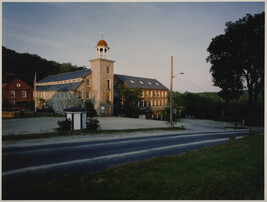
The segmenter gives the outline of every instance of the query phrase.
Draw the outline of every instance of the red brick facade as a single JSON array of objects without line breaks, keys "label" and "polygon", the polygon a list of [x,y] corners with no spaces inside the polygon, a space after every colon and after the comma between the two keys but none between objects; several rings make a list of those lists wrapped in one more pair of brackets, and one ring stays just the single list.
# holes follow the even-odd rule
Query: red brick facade
[{"label": "red brick facade", "polygon": [[12,106],[17,108],[18,109],[24,110],[28,107],[26,107],[27,103],[28,103],[33,101],[33,91],[32,87],[20,79],[18,78],[14,79],[14,80],[7,84],[5,82],[2,86],[2,97],[3,103],[9,102]]}]

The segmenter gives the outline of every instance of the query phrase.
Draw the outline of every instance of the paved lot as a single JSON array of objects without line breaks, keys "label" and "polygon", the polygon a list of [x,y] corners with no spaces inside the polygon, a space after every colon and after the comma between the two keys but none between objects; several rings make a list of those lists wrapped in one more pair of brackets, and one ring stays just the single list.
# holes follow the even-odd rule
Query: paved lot
[{"label": "paved lot", "polygon": [[40,117],[36,118],[29,118],[9,119],[2,119],[2,135],[7,135],[11,134],[15,135],[24,134],[29,134],[40,133],[53,132],[58,126],[57,121],[60,120],[64,120],[64,118],[62,117]]},{"label": "paved lot", "polygon": [[[63,117],[43,117],[39,118],[35,118],[13,119],[2,119],[2,134],[5,135],[13,134],[17,135],[22,134],[43,133],[48,132],[53,132],[58,126],[57,121],[66,119]],[[106,130],[111,129],[126,129],[149,128],[156,128],[169,127],[168,122],[164,121],[153,120],[141,119],[128,118],[116,117],[99,117],[100,125],[101,125],[100,129]],[[180,119],[180,121],[176,123],[176,126],[180,126],[183,125],[186,129],[191,130],[211,130],[222,129],[226,126],[234,126],[233,123],[207,120],[187,119]]]}]

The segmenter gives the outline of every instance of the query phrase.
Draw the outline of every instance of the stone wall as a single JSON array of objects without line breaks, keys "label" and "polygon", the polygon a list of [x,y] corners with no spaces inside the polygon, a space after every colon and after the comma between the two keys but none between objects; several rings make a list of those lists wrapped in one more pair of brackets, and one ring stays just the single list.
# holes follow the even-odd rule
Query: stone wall
[{"label": "stone wall", "polygon": [[[95,107],[96,110],[98,114],[101,114],[101,106],[105,106],[106,110],[110,107],[110,115],[114,114],[113,113],[113,108],[114,80],[114,69],[113,65],[114,61],[110,60],[97,58],[98,59],[90,60],[91,64],[92,76],[92,99],[94,103]],[[110,102],[106,102],[106,93],[109,93],[110,98]],[[110,85],[108,89],[106,85],[106,83],[108,79],[110,83]],[[108,112],[108,111],[104,112],[107,116]]]}]

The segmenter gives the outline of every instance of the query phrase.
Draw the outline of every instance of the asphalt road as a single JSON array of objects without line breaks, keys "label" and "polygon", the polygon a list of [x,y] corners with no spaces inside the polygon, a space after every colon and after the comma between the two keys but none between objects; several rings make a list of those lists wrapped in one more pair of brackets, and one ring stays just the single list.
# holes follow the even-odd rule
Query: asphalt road
[{"label": "asphalt road", "polygon": [[3,196],[8,189],[15,189],[28,184],[30,185],[42,182],[46,182],[64,175],[91,172],[104,169],[113,165],[121,164],[150,158],[152,157],[174,155],[186,152],[192,150],[196,150],[207,146],[224,142],[229,140],[229,136],[233,135],[239,138],[248,134],[248,130],[222,130],[218,131],[181,133],[166,134],[140,137],[122,137],[111,139],[95,140],[91,140],[87,138],[82,138],[77,141],[71,142],[67,142],[39,143],[28,145],[4,145],[2,149],[2,170]]}]

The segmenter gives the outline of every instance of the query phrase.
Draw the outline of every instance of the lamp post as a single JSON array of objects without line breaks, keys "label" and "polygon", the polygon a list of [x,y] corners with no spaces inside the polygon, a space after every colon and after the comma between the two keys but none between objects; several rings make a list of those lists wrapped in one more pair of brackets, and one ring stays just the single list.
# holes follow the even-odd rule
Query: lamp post
[{"label": "lamp post", "polygon": [[173,56],[171,56],[171,72],[170,87],[170,127],[172,128],[174,127],[173,120],[173,107],[172,96],[173,80],[174,77],[179,74],[185,74],[182,72],[180,72],[176,74],[173,76]]}]

